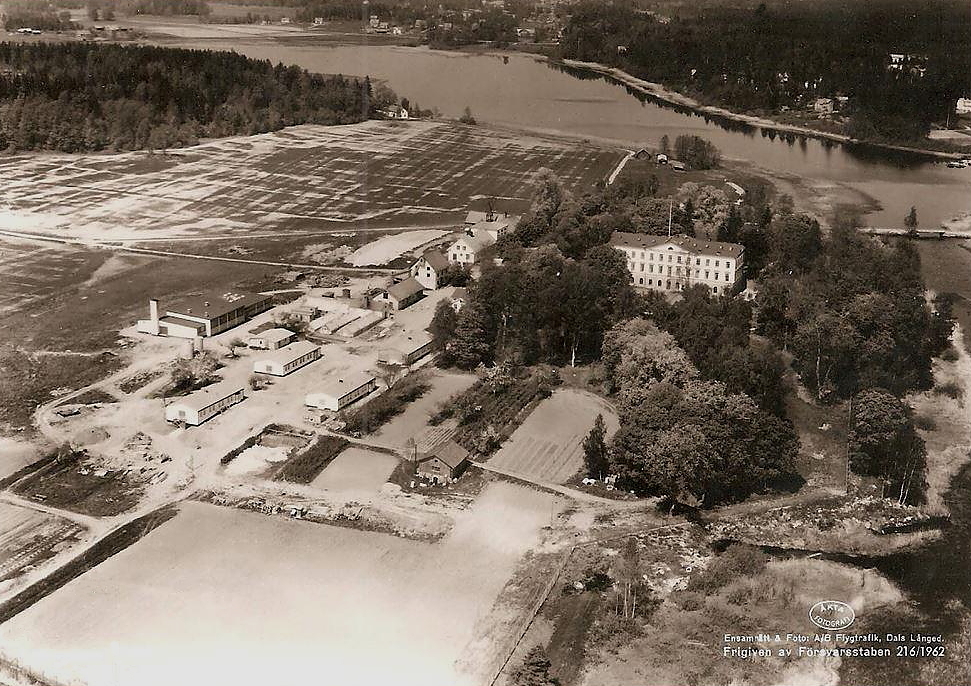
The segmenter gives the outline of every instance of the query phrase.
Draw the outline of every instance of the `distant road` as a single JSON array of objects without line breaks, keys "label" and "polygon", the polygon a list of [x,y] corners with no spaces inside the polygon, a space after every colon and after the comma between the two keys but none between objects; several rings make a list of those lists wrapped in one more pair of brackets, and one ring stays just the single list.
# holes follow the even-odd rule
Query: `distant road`
[{"label": "distant road", "polygon": [[166,257],[174,257],[227,262],[324,271],[368,273],[381,273],[396,274],[405,270],[383,267],[334,266],[227,257],[132,247],[110,244],[97,241],[84,241],[79,239],[55,237],[46,235],[0,230],[0,235],[21,239],[49,242],[92,249],[102,249],[135,254],[142,254]]}]

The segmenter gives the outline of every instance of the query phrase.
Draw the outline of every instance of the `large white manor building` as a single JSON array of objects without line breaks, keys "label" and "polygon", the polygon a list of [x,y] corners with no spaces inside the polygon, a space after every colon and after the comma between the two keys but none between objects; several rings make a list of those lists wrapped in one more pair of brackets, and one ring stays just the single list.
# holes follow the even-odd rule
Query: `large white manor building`
[{"label": "large white manor building", "polygon": [[745,282],[742,273],[744,250],[742,245],[693,238],[685,235],[667,236],[614,232],[611,237],[611,245],[625,254],[635,287],[674,293],[695,284],[705,285],[714,295],[730,295],[740,290]]}]

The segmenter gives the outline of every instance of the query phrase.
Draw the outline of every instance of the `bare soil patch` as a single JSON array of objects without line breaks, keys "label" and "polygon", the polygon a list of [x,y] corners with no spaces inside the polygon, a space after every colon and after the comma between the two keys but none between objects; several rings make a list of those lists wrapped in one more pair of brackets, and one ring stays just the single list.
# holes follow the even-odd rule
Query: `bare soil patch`
[{"label": "bare soil patch", "polygon": [[525,551],[536,545],[550,509],[548,497],[507,484],[493,484],[468,511],[461,513],[451,534],[438,544],[420,543],[392,536],[293,521],[199,503],[185,503],[178,517],[29,608],[0,628],[5,651],[29,667],[39,667],[63,680],[148,686],[178,683],[188,674],[198,683],[231,683],[242,686],[298,682],[326,667],[327,680],[347,686],[393,683],[402,686],[480,686],[482,680],[457,673],[454,664],[472,638],[477,619],[488,612]]}]

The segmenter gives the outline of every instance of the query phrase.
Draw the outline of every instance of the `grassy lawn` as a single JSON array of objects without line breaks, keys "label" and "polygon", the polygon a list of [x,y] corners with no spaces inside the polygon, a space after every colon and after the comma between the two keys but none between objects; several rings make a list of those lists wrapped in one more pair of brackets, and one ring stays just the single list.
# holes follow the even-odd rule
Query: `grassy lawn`
[{"label": "grassy lawn", "polygon": [[787,414],[798,432],[800,443],[796,466],[799,473],[807,482],[807,486],[821,488],[827,487],[844,488],[846,480],[846,440],[848,428],[849,407],[846,402],[829,405],[808,403],[792,390],[786,400]]}]

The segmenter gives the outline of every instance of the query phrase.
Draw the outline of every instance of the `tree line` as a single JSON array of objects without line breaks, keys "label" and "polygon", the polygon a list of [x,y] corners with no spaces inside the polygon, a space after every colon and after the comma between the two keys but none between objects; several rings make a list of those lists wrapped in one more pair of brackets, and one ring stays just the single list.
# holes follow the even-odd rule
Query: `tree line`
[{"label": "tree line", "polygon": [[7,0],[0,8],[3,12],[0,16],[4,29],[8,31],[14,31],[21,28],[30,28],[45,31],[67,31],[76,27],[71,20],[70,12],[60,10],[53,5],[33,0]]},{"label": "tree line", "polygon": [[[931,122],[944,121],[958,99],[971,93],[971,7],[966,3],[938,2],[916,6],[902,0],[842,4],[831,0],[823,3],[788,3],[767,8],[764,2],[755,9],[717,6],[694,10],[687,6],[665,20],[638,10],[631,2],[602,3],[589,1],[578,4],[564,32],[561,48],[562,56],[617,66],[641,78],[662,83],[703,100],[754,113],[776,113],[788,108],[806,108],[818,97],[848,96],[845,113],[849,118],[845,133],[857,138],[886,141],[913,141],[927,135]],[[890,66],[890,53],[906,55],[903,64]]]},{"label": "tree line", "polygon": [[86,44],[0,43],[0,116],[0,149],[77,151],[162,149],[192,144],[199,138],[261,133],[297,124],[347,124],[364,120],[385,104],[374,98],[369,80],[311,74],[301,68],[251,59],[231,52],[187,50],[144,46]]}]

